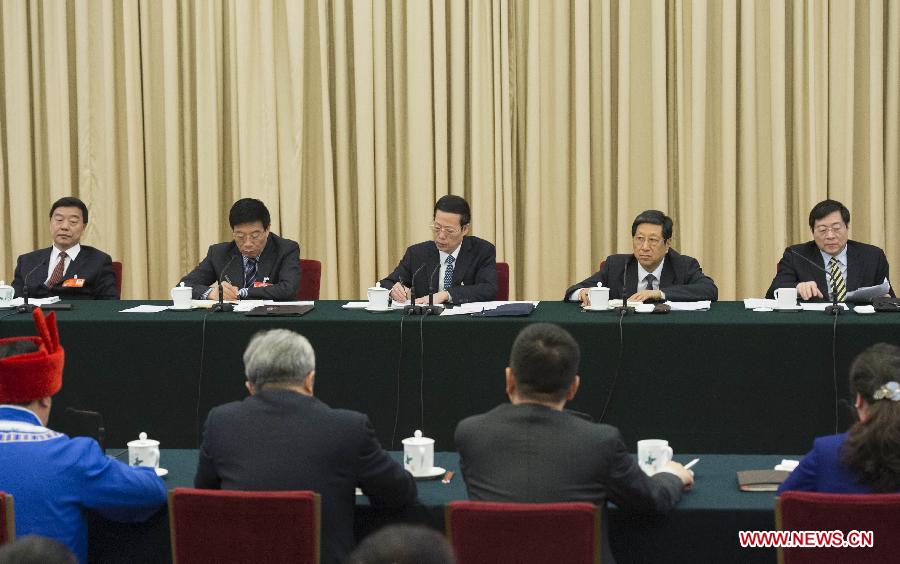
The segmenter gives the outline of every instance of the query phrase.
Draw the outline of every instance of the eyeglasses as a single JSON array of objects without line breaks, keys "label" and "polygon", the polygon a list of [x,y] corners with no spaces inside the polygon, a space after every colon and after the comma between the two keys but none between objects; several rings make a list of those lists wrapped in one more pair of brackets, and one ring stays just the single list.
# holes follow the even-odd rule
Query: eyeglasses
[{"label": "eyeglasses", "polygon": [[257,242],[261,240],[265,235],[265,231],[255,231],[247,234],[240,232],[233,232],[233,236],[235,240],[242,243],[248,239],[253,242]]},{"label": "eyeglasses", "polygon": [[429,226],[432,231],[435,235],[443,231],[444,234],[451,237],[457,235],[461,232],[461,228],[442,226],[436,223],[429,224]]},{"label": "eyeglasses", "polygon": [[641,236],[633,236],[633,242],[636,247],[642,247],[646,242],[651,248],[655,248],[664,242],[661,238],[653,237],[648,238]]},{"label": "eyeglasses", "polygon": [[846,224],[834,224],[830,226],[824,226],[824,225],[816,227],[815,230],[816,234],[820,236],[826,236],[830,232],[836,235],[841,234],[846,228]]}]

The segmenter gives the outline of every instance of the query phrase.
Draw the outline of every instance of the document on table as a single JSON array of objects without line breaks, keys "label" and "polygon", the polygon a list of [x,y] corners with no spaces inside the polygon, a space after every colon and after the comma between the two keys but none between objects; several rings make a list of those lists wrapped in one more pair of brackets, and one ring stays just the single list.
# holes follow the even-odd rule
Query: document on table
[{"label": "document on table", "polygon": [[467,315],[487,310],[492,310],[502,305],[516,303],[530,303],[537,307],[540,301],[490,301],[488,302],[473,302],[459,305],[449,309],[445,309],[440,315],[442,316]]},{"label": "document on table", "polygon": [[705,301],[685,302],[678,302],[666,301],[665,303],[670,307],[671,311],[706,311],[710,309],[711,305],[711,300],[703,300]]},{"label": "document on table", "polygon": [[743,300],[745,309],[749,309],[766,308],[773,309],[777,307],[777,303],[775,299],[752,298],[747,298]]},{"label": "document on table", "polygon": [[[809,303],[805,303],[801,302],[799,305],[803,311],[817,311],[824,312],[825,308],[834,304],[830,303],[823,302]],[[837,304],[844,310],[849,310],[848,306],[844,303]]]},{"label": "document on table", "polygon": [[[45,298],[29,298],[29,304],[32,304],[36,306],[40,306],[47,305],[59,302],[61,298],[58,296],[52,296]],[[24,298],[18,297],[6,302],[9,305],[5,305],[4,308],[10,308],[17,307],[24,304]]]},{"label": "document on table", "polygon": [[170,305],[152,305],[144,304],[121,310],[119,312],[126,313],[157,313],[169,309]]},{"label": "document on table", "polygon": [[268,305],[288,305],[297,306],[314,305],[314,301],[290,301],[282,302],[271,300],[242,300],[237,303],[234,309],[235,312],[248,312],[257,307]]}]

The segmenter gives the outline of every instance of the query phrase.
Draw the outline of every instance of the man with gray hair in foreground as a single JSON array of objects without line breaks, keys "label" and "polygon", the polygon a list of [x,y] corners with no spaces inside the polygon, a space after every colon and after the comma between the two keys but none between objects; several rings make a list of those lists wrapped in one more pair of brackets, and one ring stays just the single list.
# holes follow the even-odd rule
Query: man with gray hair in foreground
[{"label": "man with gray hair in foreground", "polygon": [[259,333],[252,338],[243,357],[250,396],[241,401],[229,403],[212,409],[207,418],[194,484],[197,488],[264,491],[313,490],[322,496],[321,562],[341,562],[353,549],[354,489],[360,487],[373,506],[400,508],[415,503],[417,492],[414,478],[382,449],[367,416],[357,412],[331,408],[313,396],[315,377],[315,354],[306,337],[285,329],[277,329]]}]

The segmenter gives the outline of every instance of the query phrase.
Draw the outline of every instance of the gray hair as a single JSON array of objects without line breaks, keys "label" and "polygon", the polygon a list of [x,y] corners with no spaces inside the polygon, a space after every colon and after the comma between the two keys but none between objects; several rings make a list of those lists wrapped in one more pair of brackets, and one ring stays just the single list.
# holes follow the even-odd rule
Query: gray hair
[{"label": "gray hair", "polygon": [[315,356],[312,346],[304,336],[286,329],[275,329],[257,333],[251,340],[244,353],[243,358],[247,378],[254,387],[259,388],[269,383],[281,382],[299,384],[315,367]]}]

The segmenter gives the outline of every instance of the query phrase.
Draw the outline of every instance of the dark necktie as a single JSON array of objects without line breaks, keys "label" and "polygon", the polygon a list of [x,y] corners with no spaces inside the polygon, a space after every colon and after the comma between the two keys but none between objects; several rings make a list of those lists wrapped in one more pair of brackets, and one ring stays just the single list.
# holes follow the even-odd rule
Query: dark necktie
[{"label": "dark necktie", "polygon": [[829,264],[829,275],[832,293],[832,295],[837,297],[837,302],[844,302],[846,297],[846,287],[845,282],[841,273],[839,265],[835,257],[831,257]]},{"label": "dark necktie", "polygon": [[61,251],[59,254],[59,259],[51,275],[46,284],[47,288],[52,288],[62,282],[64,275],[66,253]]},{"label": "dark necktie", "polygon": [[248,258],[245,265],[245,280],[244,287],[248,288],[252,287],[256,277],[257,271],[257,260],[252,258]]},{"label": "dark necktie", "polygon": [[446,290],[452,286],[452,282],[454,267],[455,258],[451,255],[448,255],[446,262],[446,267],[444,276],[443,281],[443,289]]},{"label": "dark necktie", "polygon": [[654,289],[655,276],[652,274],[648,274],[645,278],[644,280],[646,285],[646,290],[654,290],[655,288]]}]

